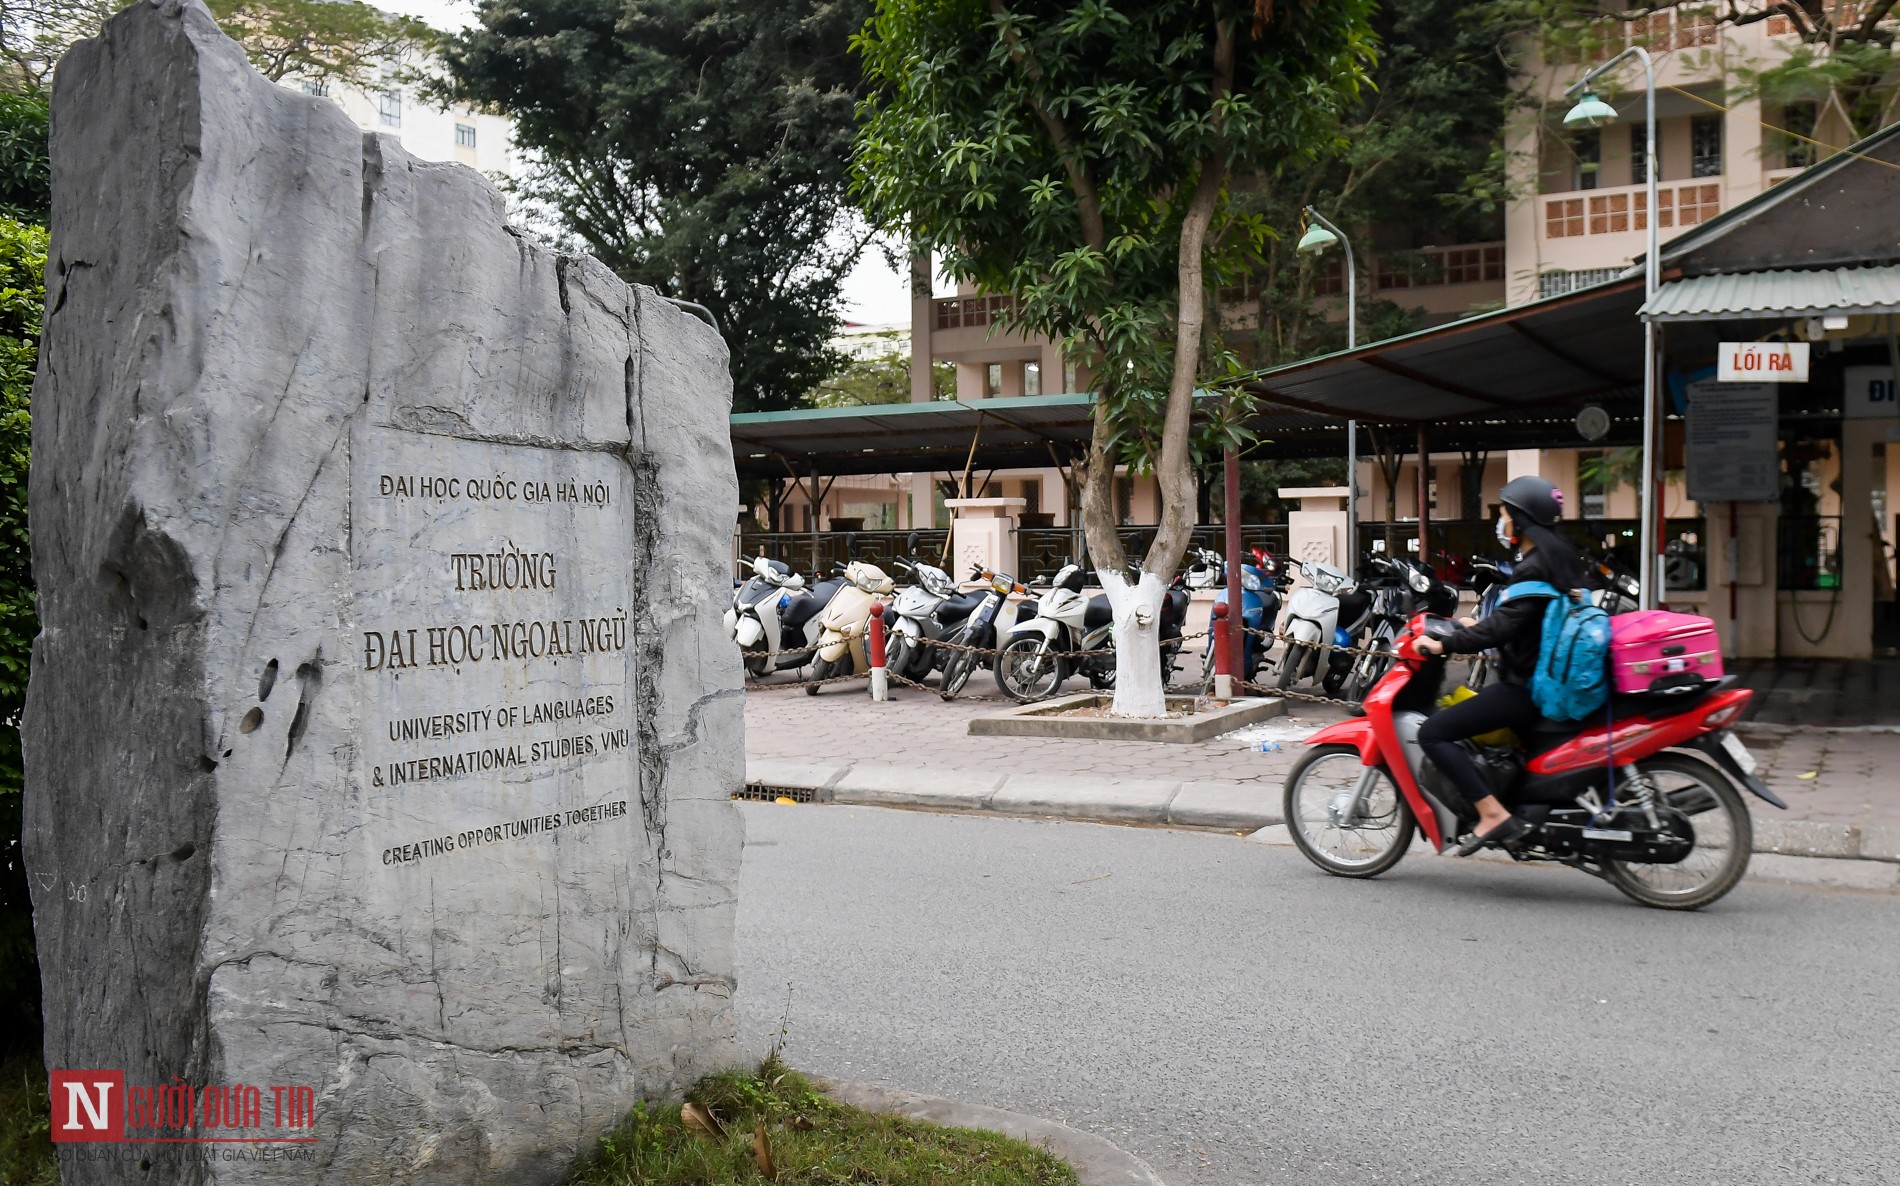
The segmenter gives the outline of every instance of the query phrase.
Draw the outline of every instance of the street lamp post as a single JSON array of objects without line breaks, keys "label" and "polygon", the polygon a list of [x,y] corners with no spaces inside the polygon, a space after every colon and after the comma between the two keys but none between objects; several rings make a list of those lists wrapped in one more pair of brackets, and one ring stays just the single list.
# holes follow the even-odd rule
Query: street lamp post
[{"label": "street lamp post", "polygon": [[[1632,46],[1590,71],[1564,92],[1565,97],[1583,96],[1564,118],[1564,127],[1598,129],[1618,119],[1616,110],[1597,96],[1588,84],[1633,56],[1641,60],[1645,73],[1646,106],[1645,173],[1647,191],[1645,219],[1647,235],[1645,262],[1645,303],[1653,302],[1659,285],[1658,216],[1658,176],[1656,142],[1656,82],[1653,61],[1644,47]],[[1644,319],[1643,424],[1640,578],[1640,608],[1651,609],[1657,606],[1662,567],[1659,553],[1660,513],[1656,472],[1660,414],[1656,386],[1657,359],[1655,322]]]},{"label": "street lamp post", "polygon": [[[1309,205],[1304,209],[1310,224],[1295,249],[1302,253],[1315,254],[1338,242],[1344,251],[1348,301],[1347,310],[1348,350],[1356,348],[1356,266],[1350,244],[1344,232]],[[1357,469],[1357,419],[1348,419],[1348,468],[1347,533],[1345,567],[1352,569],[1356,555],[1358,522],[1356,473]]]}]

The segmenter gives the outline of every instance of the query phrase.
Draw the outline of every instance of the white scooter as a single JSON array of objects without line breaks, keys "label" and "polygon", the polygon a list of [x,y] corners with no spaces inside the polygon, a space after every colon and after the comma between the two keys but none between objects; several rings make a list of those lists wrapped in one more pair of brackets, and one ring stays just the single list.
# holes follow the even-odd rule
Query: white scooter
[{"label": "white scooter", "polygon": [[[933,658],[928,642],[940,636],[944,629],[936,615],[944,604],[959,593],[955,583],[942,568],[919,560],[896,562],[908,570],[917,582],[899,592],[885,618],[887,627],[886,664],[890,672],[902,678],[920,682],[931,670]],[[909,551],[915,554],[917,534],[912,532],[908,542]]]},{"label": "white scooter", "polygon": [[1297,566],[1306,583],[1296,586],[1290,594],[1278,631],[1286,637],[1275,686],[1283,690],[1302,679],[1315,678],[1325,671],[1336,640],[1341,598],[1355,591],[1356,584],[1350,574],[1333,566],[1318,562],[1302,562],[1289,558],[1286,563]]},{"label": "white scooter", "polygon": [[773,670],[801,667],[810,661],[813,648],[820,635],[818,616],[843,583],[840,579],[825,580],[808,590],[803,577],[783,563],[761,555],[752,562],[753,575],[734,591],[732,603],[723,616],[726,632],[745,654],[745,670],[756,679]]},{"label": "white scooter", "polygon": [[[811,675],[812,680],[820,681],[836,676],[868,672],[870,667],[865,641],[870,617],[883,614],[884,602],[880,599],[893,591],[894,583],[884,570],[868,562],[854,560],[844,567],[845,582],[818,617],[821,629]],[[806,686],[807,695],[816,695],[819,689],[817,682]]]},{"label": "white scooter", "polygon": [[[1034,617],[1021,618],[1009,628],[995,663],[995,677],[999,688],[1013,700],[1025,703],[1051,696],[1069,676],[1081,672],[1095,689],[1112,688],[1116,666],[1112,640],[1113,611],[1106,596],[1083,597],[1086,575],[1081,566],[1070,563],[1057,573],[1050,593],[1042,599]],[[1084,657],[1070,653],[1080,651],[1098,652]]]}]

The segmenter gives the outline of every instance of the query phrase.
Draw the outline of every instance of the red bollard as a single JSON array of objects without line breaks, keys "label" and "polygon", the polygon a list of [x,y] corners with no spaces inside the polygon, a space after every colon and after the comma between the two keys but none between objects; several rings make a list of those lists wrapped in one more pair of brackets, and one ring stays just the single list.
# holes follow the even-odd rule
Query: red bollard
[{"label": "red bollard", "polygon": [[867,632],[867,656],[870,666],[870,689],[873,701],[886,701],[888,694],[888,678],[886,668],[886,648],[882,608],[877,608],[870,615]]},{"label": "red bollard", "polygon": [[1229,619],[1229,605],[1225,602],[1218,602],[1212,608],[1210,628],[1214,650],[1215,674],[1215,696],[1219,699],[1230,699],[1233,694],[1232,679],[1232,654],[1229,642],[1230,626]]}]

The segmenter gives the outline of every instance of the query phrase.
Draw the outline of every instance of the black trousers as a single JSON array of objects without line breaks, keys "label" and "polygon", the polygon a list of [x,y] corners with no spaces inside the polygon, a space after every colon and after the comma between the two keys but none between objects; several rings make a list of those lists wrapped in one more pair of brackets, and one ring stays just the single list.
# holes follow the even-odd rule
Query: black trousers
[{"label": "black trousers", "polygon": [[1467,800],[1473,803],[1494,793],[1465,752],[1455,742],[1502,728],[1522,728],[1540,717],[1527,686],[1498,682],[1486,688],[1477,695],[1454,706],[1437,711],[1425,721],[1418,735],[1422,750],[1453,783]]}]

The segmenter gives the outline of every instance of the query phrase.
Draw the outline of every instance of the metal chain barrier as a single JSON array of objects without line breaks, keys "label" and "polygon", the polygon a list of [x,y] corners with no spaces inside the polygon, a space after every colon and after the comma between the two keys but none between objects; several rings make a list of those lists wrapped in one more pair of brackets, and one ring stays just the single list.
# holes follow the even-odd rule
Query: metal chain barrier
[{"label": "metal chain barrier", "polygon": [[[1299,701],[1333,705],[1359,710],[1360,702],[1341,697],[1274,686],[1235,677],[1235,686],[1242,690]],[[767,684],[747,670],[747,686],[760,690],[806,688],[869,679],[869,670],[814,680],[804,677],[801,664],[799,679]],[[1003,648],[975,646],[945,641],[925,641],[916,645],[951,652],[971,653],[984,658],[991,668]],[[1263,653],[1279,643],[1283,659],[1287,644],[1311,645],[1282,632],[1238,626],[1243,633],[1264,641]],[[1082,661],[1114,654],[1112,648],[1042,652],[1044,657]],[[1389,647],[1328,647],[1329,653],[1360,657],[1391,658]],[[1169,694],[1195,694],[1208,688],[1206,675],[1188,682],[1167,684],[1163,690]],[[887,669],[887,679],[897,684],[942,696],[942,690]],[[1186,652],[1188,643],[1209,637],[1211,631],[1188,632],[1169,642],[1177,647],[1177,655]],[[816,652],[741,651],[742,658],[774,658],[781,653],[812,653]],[[1004,698],[959,692],[945,698],[996,701]]]}]

